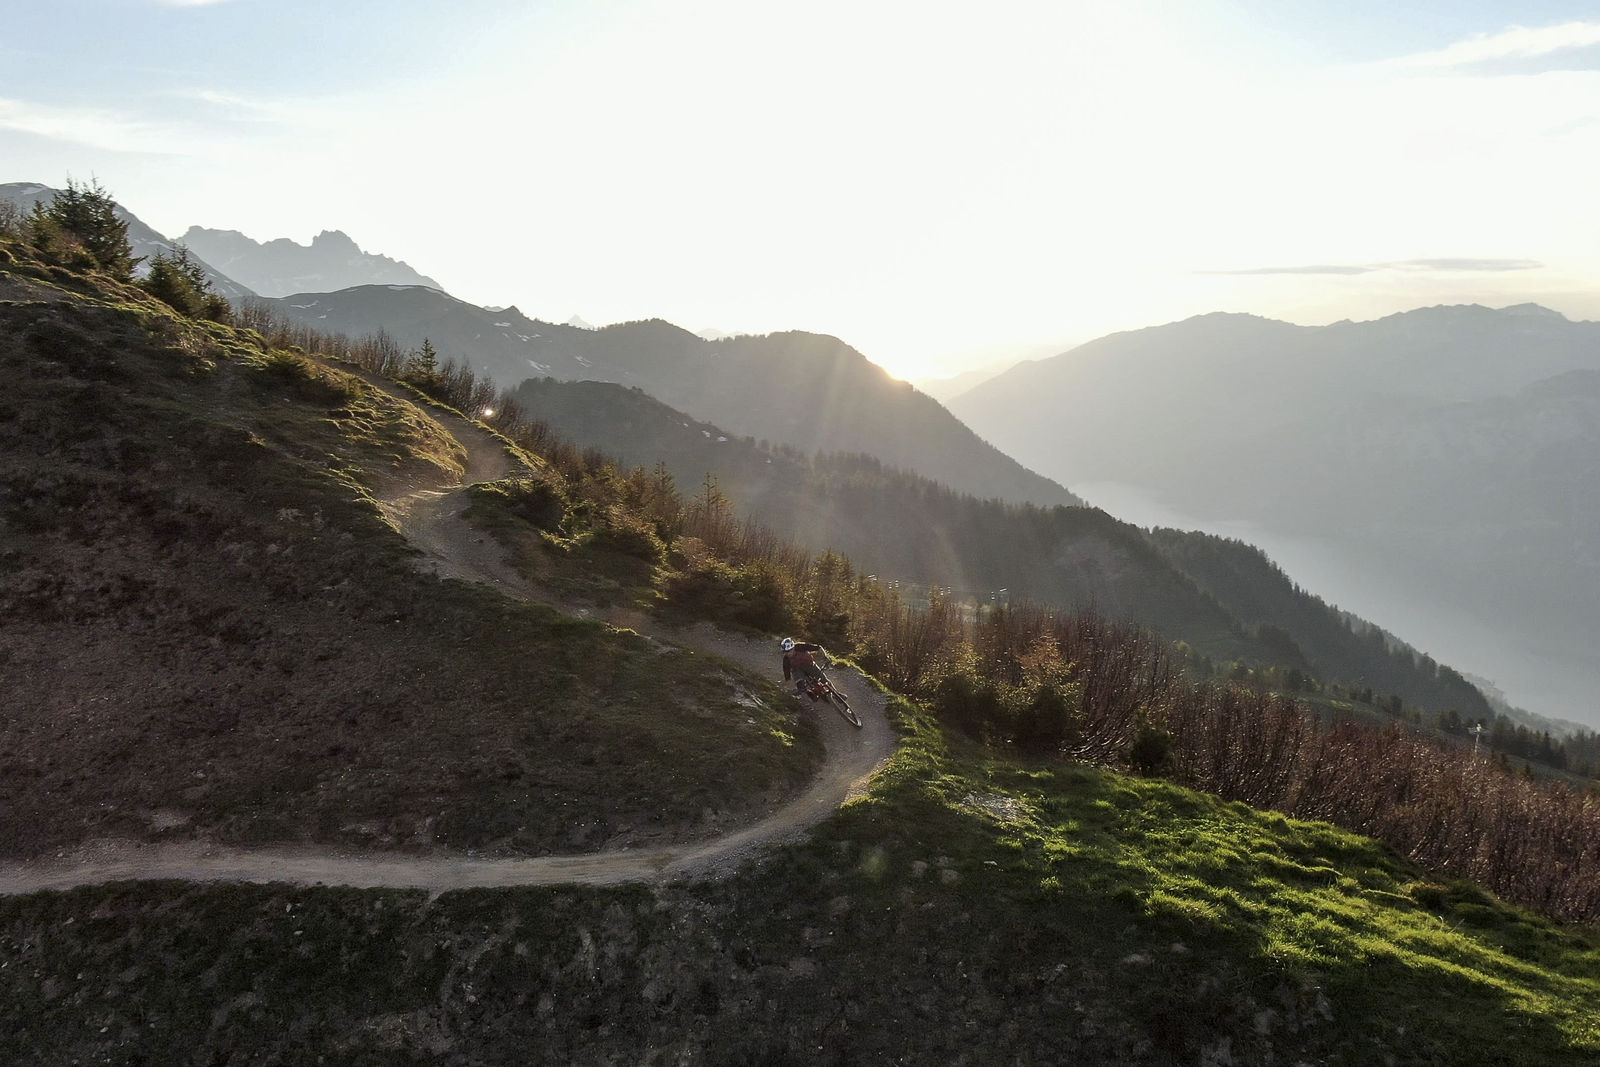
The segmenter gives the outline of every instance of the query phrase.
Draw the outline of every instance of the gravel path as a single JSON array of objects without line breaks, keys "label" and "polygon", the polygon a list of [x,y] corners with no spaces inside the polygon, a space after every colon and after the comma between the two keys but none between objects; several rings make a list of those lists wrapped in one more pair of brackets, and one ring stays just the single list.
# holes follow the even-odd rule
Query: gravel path
[{"label": "gravel path", "polygon": [[[862,788],[895,747],[896,739],[883,713],[885,699],[856,672],[840,670],[834,677],[865,724],[859,729],[817,704],[827,755],[809,789],[747,828],[700,842],[578,855],[505,859],[456,854],[364,853],[313,848],[227,848],[199,843],[144,845],[127,842],[99,842],[37,861],[0,863],[0,894],[11,895],[130,880],[168,879],[201,882],[238,882],[420,889],[437,892],[474,888],[568,884],[601,885],[716,875],[733,869],[760,848],[801,836]],[[489,584],[518,599],[540,599],[503,560],[498,545],[459,517],[465,504],[460,484],[400,490],[382,503],[386,514],[423,553],[420,563],[440,575]],[[705,623],[688,630],[665,630],[637,613],[619,612],[605,616],[607,622],[672,640],[692,651],[724,657],[758,674],[776,675],[779,661],[774,642],[725,633]],[[435,414],[469,451],[464,484],[502,478],[513,470],[513,460],[499,443],[475,424],[455,416]]]}]

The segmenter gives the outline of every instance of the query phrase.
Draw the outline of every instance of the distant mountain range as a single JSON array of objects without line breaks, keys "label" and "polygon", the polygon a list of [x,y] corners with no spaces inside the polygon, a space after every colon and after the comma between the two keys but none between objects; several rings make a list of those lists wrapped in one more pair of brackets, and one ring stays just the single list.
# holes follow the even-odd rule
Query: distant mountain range
[{"label": "distant mountain range", "polygon": [[913,379],[913,383],[917,388],[945,404],[1023,360],[1017,359],[997,364],[992,363],[980,368],[945,377]]},{"label": "distant mountain range", "polygon": [[1600,720],[1600,654],[1592,638],[1600,629],[1600,373],[1600,323],[1573,322],[1541,306],[1521,305],[1497,310],[1478,306],[1424,308],[1374,321],[1305,327],[1244,315],[1211,315],[1101,339],[1050,359],[1022,364],[950,401],[952,410],[989,439],[1041,472],[1075,485],[1110,483],[1136,487],[1196,522],[1243,520],[1268,533],[1325,541],[1392,596],[1395,613],[1433,613],[1434,634],[1407,625],[1408,637],[1434,647],[1468,624],[1496,633],[1494,654],[1470,659],[1520,702],[1558,717]]},{"label": "distant mountain range", "polygon": [[178,239],[204,259],[263,297],[280,297],[299,292],[332,291],[367,284],[419,285],[439,289],[439,284],[400,261],[362,250],[349,236],[338,230],[320,232],[307,247],[282,237],[262,244],[234,230],[209,229],[193,226]]},{"label": "distant mountain range", "polygon": [[[181,243],[200,264],[214,291],[234,303],[260,296],[273,297],[311,290],[334,290],[369,284],[417,285],[439,289],[438,283],[397,260],[364,251],[343,231],[322,231],[307,247],[283,238],[260,243],[236,231],[192,227],[176,240],[161,234],[119,204],[118,216],[128,223],[129,242],[136,257],[148,259],[159,253],[169,254]],[[59,190],[38,182],[0,183],[0,200],[13,202],[27,212],[37,203],[50,201]]]},{"label": "distant mountain range", "polygon": [[736,433],[790,446],[805,452],[862,452],[975,496],[1046,505],[1079,505],[1083,502],[1060,485],[1031,472],[977,436],[933,399],[894,378],[837,338],[801,332],[736,336],[710,341],[664,321],[650,320],[592,329],[532,320],[513,307],[491,312],[422,286],[383,285],[289,296],[273,303],[285,316],[324,331],[359,336],[384,330],[404,346],[417,347],[427,338],[443,358],[457,358],[509,388],[531,378],[605,381],[638,387],[672,407]]},{"label": "distant mountain range", "polygon": [[[594,328],[575,317],[567,324],[539,323],[512,307],[493,311],[456,299],[404,263],[367,253],[340,231],[324,231],[308,247],[283,239],[259,243],[235,231],[191,227],[178,242],[170,241],[124,210],[136,256],[149,256],[182,242],[203,265],[215,290],[234,302],[263,297],[286,317],[329,333],[359,336],[384,331],[408,347],[429,339],[444,358],[457,358],[508,387],[534,377],[603,380],[638,385],[671,405],[722,425],[804,450],[862,452],[976,495],[1046,505],[1079,505],[1083,502],[1060,485],[1033,473],[976,436],[935,401],[888,374],[836,338],[804,333],[703,338],[660,320]],[[40,183],[0,185],[0,195],[28,208],[56,192]]]}]

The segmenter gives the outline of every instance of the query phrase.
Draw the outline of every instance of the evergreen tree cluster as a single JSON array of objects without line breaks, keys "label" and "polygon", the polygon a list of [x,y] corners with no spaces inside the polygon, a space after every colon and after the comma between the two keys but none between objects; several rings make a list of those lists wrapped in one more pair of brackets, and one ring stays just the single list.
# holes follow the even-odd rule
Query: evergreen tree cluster
[{"label": "evergreen tree cluster", "polygon": [[135,284],[187,317],[222,322],[231,321],[233,311],[227,300],[213,291],[204,268],[181,243],[170,252],[159,252],[147,262],[145,275],[136,281],[134,271],[145,260],[133,256],[126,221],[119,213],[114,197],[96,180],[84,186],[69,178],[66,189],[56,192],[49,202],[40,201],[24,216],[9,204],[10,210],[0,210],[0,235],[23,238],[46,261],[73,270],[98,270],[121,282]]},{"label": "evergreen tree cluster", "polygon": [[[1547,731],[1535,731],[1504,716],[1495,716],[1482,736],[1482,741],[1497,752],[1538,763],[1559,770],[1571,771],[1584,777],[1594,777],[1599,766],[1595,758],[1600,755],[1600,734],[1588,731],[1566,738],[1557,738]],[[1458,732],[1465,733],[1468,728],[1462,725]]]},{"label": "evergreen tree cluster", "polygon": [[186,247],[180,244],[170,254],[159,253],[150,259],[148,274],[137,284],[185,316],[226,323],[232,316],[232,310],[227,300],[212,291],[203,267],[193,258]]},{"label": "evergreen tree cluster", "polygon": [[114,198],[95,180],[85,186],[69,179],[66,189],[57,193],[49,203],[37,203],[27,222],[28,237],[37,250],[65,266],[80,269],[97,269],[120,281],[129,282],[139,261],[133,256],[128,237],[128,223],[118,215]]}]

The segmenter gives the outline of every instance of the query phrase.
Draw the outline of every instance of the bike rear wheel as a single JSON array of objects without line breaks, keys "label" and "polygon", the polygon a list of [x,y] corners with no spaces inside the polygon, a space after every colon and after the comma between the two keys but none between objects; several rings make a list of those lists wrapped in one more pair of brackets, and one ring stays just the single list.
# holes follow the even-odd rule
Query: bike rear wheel
[{"label": "bike rear wheel", "polygon": [[835,707],[844,719],[859,728],[863,725],[857,714],[850,708],[846,698],[836,690],[831,690],[829,696]]}]

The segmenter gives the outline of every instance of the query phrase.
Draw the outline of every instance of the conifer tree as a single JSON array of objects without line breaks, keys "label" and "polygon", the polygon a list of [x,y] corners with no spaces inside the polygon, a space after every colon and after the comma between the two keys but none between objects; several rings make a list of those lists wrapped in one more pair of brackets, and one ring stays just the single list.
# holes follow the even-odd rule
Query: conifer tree
[{"label": "conifer tree", "polygon": [[46,235],[55,229],[73,236],[99,268],[121,281],[130,281],[133,269],[140,260],[133,257],[128,238],[128,223],[116,215],[116,205],[110,193],[95,180],[85,187],[69,179],[67,189],[56,193],[49,205],[36,205],[34,215],[37,230]]},{"label": "conifer tree", "polygon": [[226,299],[210,291],[210,283],[201,264],[191,256],[187,248],[182,244],[175,246],[171,255],[159,253],[151,259],[149,273],[138,285],[181,313],[190,317],[226,321],[232,312]]},{"label": "conifer tree", "polygon": [[439,363],[438,354],[430,339],[425,337],[420,350],[413,350],[406,362],[402,376],[409,380],[433,381],[438,377]]}]

